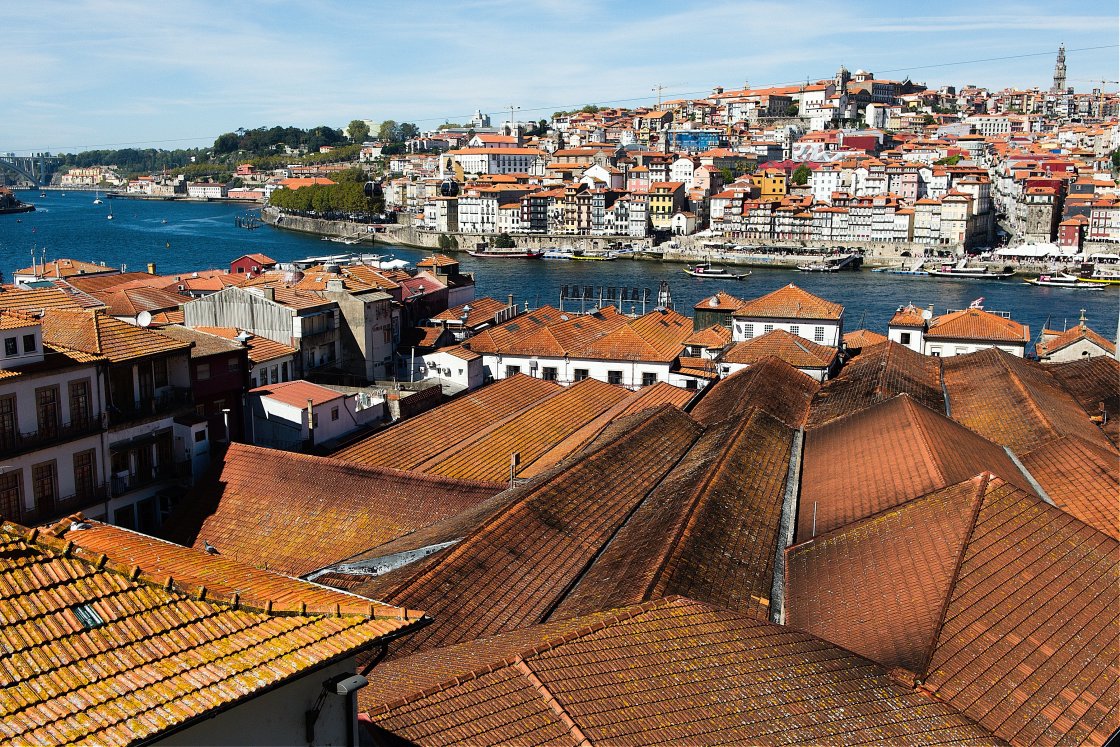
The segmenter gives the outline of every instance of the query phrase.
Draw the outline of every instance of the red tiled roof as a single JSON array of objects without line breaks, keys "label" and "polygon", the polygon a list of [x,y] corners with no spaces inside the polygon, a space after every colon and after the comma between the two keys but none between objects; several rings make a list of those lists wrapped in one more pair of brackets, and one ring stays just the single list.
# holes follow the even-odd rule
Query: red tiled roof
[{"label": "red tiled roof", "polygon": [[58,348],[83,352],[104,357],[113,362],[121,362],[153,355],[188,351],[191,343],[178,340],[151,329],[141,328],[124,322],[102,313],[82,310],[49,309],[42,318],[43,341]]},{"label": "red tiled roof", "polygon": [[1005,477],[1010,482],[1030,490],[1029,483],[1002,448],[940,414],[922,406],[904,393],[860,412],[806,432],[797,538],[802,541],[988,470]]},{"label": "red tiled roof", "polygon": [[467,303],[450,308],[432,317],[432,321],[451,321],[458,322],[462,321],[464,310],[469,307],[465,323],[466,327],[473,328],[485,323],[494,321],[497,314],[509,308],[510,304],[486,297],[471,300]]},{"label": "red tiled roof", "polygon": [[704,329],[696,331],[684,340],[683,343],[690,346],[701,346],[707,348],[723,348],[731,342],[732,336],[731,330],[725,326],[716,324]]},{"label": "red tiled roof", "polygon": [[[250,335],[246,344],[249,349],[249,358],[252,363],[257,364],[296,354],[295,348],[258,335]],[[197,331],[227,339],[234,339],[242,332],[234,327],[212,327],[200,326],[195,328]]]},{"label": "red tiled roof", "polygon": [[759,298],[744,302],[733,314],[738,318],[776,318],[826,320],[840,320],[843,314],[843,305],[827,301],[799,288],[792,283]]},{"label": "red tiled roof", "polygon": [[981,475],[789,549],[789,622],[824,634],[840,645],[905,668],[918,689],[951,706],[1000,737],[1016,745],[1102,743],[1120,723],[1117,687],[1117,542],[1028,493],[990,475]]},{"label": "red tiled roof", "polygon": [[15,310],[21,310],[31,312],[39,312],[46,309],[81,309],[93,304],[101,303],[91,297],[77,291],[69,292],[56,288],[24,289],[19,289],[12,286],[0,286],[0,309]]},{"label": "red tiled roof", "polygon": [[1120,454],[1114,449],[1088,443],[1075,436],[1064,436],[1020,456],[1022,463],[1060,509],[1120,541],[1120,511],[1117,506],[1120,499]]},{"label": "red tiled roof", "polygon": [[777,357],[796,368],[827,369],[835,364],[838,354],[837,348],[822,345],[780,329],[775,329],[760,336],[734,344],[724,355],[722,359],[726,363],[752,365],[769,356]]},{"label": "red tiled roof", "polygon": [[691,411],[694,417],[708,426],[726,418],[743,416],[754,408],[760,408],[791,427],[800,427],[809,413],[809,403],[821,386],[817,381],[777,358],[771,357],[719,381],[704,395]]},{"label": "red tiled roof", "polygon": [[310,399],[312,406],[316,406],[345,397],[342,393],[307,381],[297,380],[261,386],[250,390],[249,393],[268,398],[296,408],[306,408]]},{"label": "red tiled roof", "polygon": [[3,560],[5,611],[0,626],[4,643],[4,697],[0,699],[0,740],[13,743],[56,744],[80,742],[123,744],[157,738],[191,720],[206,717],[347,654],[356,654],[389,634],[410,628],[421,615],[248,567],[220,557],[179,547],[117,528],[91,522],[88,529],[69,532],[70,518],[51,531],[30,530],[8,522],[0,526],[0,556]]},{"label": "red tiled roof", "polygon": [[170,539],[202,550],[207,542],[224,556],[284,574],[302,576],[462,511],[501,491],[505,485],[453,480],[234,443],[230,445],[214,483],[199,487],[162,531]]},{"label": "red tiled roof", "polygon": [[1107,445],[1107,440],[1082,409],[1048,372],[1051,367],[1033,363],[994,348],[942,359],[943,376],[953,418],[989,439],[1022,454],[1062,435],[1074,435],[1094,444]]},{"label": "red tiled roof", "polygon": [[766,744],[782,737],[823,744],[926,741],[931,744],[995,744],[999,741],[948,707],[894,685],[884,669],[807,634],[675,597],[613,612],[539,626],[382,664],[371,674],[371,686],[361,692],[361,704],[379,730],[416,744]]},{"label": "red tiled roof", "polygon": [[1120,389],[1115,385],[1120,379],[1120,362],[1110,356],[1092,356],[1075,361],[1049,365],[1047,370],[1054,378],[1078,403],[1090,417],[1107,419],[1100,427],[1114,446],[1120,446]]},{"label": "red tiled roof", "polygon": [[1041,343],[1037,347],[1037,352],[1040,358],[1044,359],[1063,349],[1080,341],[1085,340],[1104,350],[1109,355],[1115,354],[1116,344],[1085,325],[1076,325],[1052,338]]},{"label": "red tiled roof", "polygon": [[912,304],[908,304],[907,306],[899,308],[889,322],[889,327],[902,327],[925,328],[927,319],[923,314],[928,313],[928,310],[916,307]]},{"label": "red tiled roof", "polygon": [[976,340],[1025,344],[1030,341],[1029,327],[1014,321],[981,309],[965,309],[932,318],[925,333],[926,340]]},{"label": "red tiled roof", "polygon": [[858,350],[888,341],[888,337],[867,329],[861,329],[843,334],[843,342],[845,346],[849,351]]},{"label": "red tiled roof", "polygon": [[119,274],[119,269],[114,267],[101,265],[95,263],[63,258],[26,268],[15,271],[14,275],[33,275],[44,278],[66,278],[77,275],[94,274]]},{"label": "red tiled roof", "polygon": [[854,360],[846,365],[837,377],[827,382],[815,396],[808,418],[808,426],[818,426],[865,409],[901,393],[906,393],[919,403],[940,413],[946,409],[940,381],[940,358],[922,355],[892,340],[865,348]]}]

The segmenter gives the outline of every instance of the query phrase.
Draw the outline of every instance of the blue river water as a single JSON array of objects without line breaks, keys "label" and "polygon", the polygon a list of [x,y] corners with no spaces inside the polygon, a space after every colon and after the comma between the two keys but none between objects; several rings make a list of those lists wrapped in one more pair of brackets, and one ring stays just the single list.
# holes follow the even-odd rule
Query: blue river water
[{"label": "blue river water", "polygon": [[[1005,281],[959,280],[890,275],[867,271],[820,274],[778,269],[753,269],[750,277],[742,282],[691,278],[680,264],[643,261],[588,262],[498,259],[477,259],[458,254],[463,270],[476,273],[478,295],[504,299],[511,293],[519,303],[558,305],[561,286],[649,288],[655,299],[659,281],[668,279],[676,308],[689,315],[693,305],[720,289],[742,298],[753,298],[790,283],[845,306],[845,329],[867,328],[883,333],[896,307],[911,302],[922,307],[933,304],[936,313],[967,306],[981,296],[987,309],[1011,312],[1012,318],[1029,325],[1034,339],[1045,324],[1058,329],[1075,324],[1083,308],[1090,326],[1114,339],[1120,314],[1120,286],[1093,291],[1032,287],[1017,278]],[[360,248],[415,262],[427,254],[423,251],[394,246],[350,247],[266,226],[251,231],[237,226],[234,218],[246,212],[246,206],[208,203],[156,202],[115,199],[94,206],[94,193],[50,191],[44,198],[33,192],[20,192],[19,198],[37,205],[36,212],[0,216],[0,272],[9,280],[13,270],[30,266],[32,248],[49,259],[65,257],[143,271],[153,261],[161,274],[227,267],[232,259],[249,252],[262,252],[281,262]],[[579,302],[567,302],[566,308],[579,310]]]}]

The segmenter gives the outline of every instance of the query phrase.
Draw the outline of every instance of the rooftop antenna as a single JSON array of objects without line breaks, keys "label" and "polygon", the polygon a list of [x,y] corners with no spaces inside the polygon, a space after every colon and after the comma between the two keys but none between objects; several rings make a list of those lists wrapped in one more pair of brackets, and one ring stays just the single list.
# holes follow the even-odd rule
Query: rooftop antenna
[{"label": "rooftop antenna", "polygon": [[658,100],[657,103],[657,110],[660,110],[662,105],[662,92],[665,88],[662,84],[657,84],[651,90],[657,93]]}]

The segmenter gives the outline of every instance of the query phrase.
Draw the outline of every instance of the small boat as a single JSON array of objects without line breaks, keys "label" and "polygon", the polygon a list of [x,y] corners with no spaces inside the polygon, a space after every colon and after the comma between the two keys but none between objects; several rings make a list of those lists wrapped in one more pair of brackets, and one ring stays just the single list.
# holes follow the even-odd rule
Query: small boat
[{"label": "small boat", "polygon": [[801,264],[797,266],[797,271],[808,272],[839,272],[839,265],[822,262],[814,262],[812,263]]},{"label": "small boat", "polygon": [[468,255],[477,258],[508,258],[531,259],[539,259],[543,256],[543,252],[538,250],[506,249],[491,249],[486,249],[467,250]]},{"label": "small boat", "polygon": [[95,191],[95,199],[93,202],[94,205],[99,205],[103,202],[101,198],[100,197],[99,191]]},{"label": "small boat", "polygon": [[113,220],[114,217],[112,211],[112,207],[110,206],[109,212],[107,216],[107,220]]},{"label": "small boat", "polygon": [[998,272],[992,272],[988,267],[968,267],[965,260],[961,260],[954,265],[944,264],[937,268],[932,268],[928,270],[929,275],[939,277],[948,277],[966,279],[1005,279],[1014,276],[1014,271]]},{"label": "small boat", "polygon": [[616,259],[617,255],[611,251],[604,253],[590,253],[578,252],[573,254],[571,259],[575,260],[590,261],[612,261]]},{"label": "small boat", "polygon": [[574,256],[572,252],[558,249],[549,249],[543,253],[542,258],[546,260],[571,260]]},{"label": "small boat", "polygon": [[45,192],[41,192],[39,196],[40,198],[44,198],[48,196],[47,195]]},{"label": "small boat", "polygon": [[1062,273],[1058,275],[1041,275],[1037,278],[1024,280],[1025,284],[1036,286],[1092,290],[1103,290],[1105,286],[1102,284],[1084,280],[1077,277]]},{"label": "small boat", "polygon": [[733,273],[727,269],[722,267],[714,267],[708,262],[688,266],[684,270],[685,273],[695,277],[711,279],[742,280],[751,275],[750,270],[743,273]]}]

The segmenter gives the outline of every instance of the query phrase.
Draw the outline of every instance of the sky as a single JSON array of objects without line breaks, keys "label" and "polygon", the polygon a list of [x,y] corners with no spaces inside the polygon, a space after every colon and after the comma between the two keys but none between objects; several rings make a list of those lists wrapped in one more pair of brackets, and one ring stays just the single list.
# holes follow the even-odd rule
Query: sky
[{"label": "sky", "polygon": [[869,0],[613,0],[477,0],[430,2],[242,0],[40,0],[4,3],[0,152],[63,152],[122,147],[209,147],[221,133],[264,126],[343,127],[353,119],[412,121],[424,131],[445,121],[466,122],[477,108],[503,119],[514,104],[518,119],[538,119],[588,103],[634,106],[654,104],[658,84],[665,99],[700,96],[717,86],[789,84],[832,76],[840,64],[891,78],[910,78],[932,86],[970,83],[992,87],[1049,87],[1058,44],[1066,43],[1069,82],[1079,90],[1090,91],[1099,79],[1117,80],[1118,7],[1115,0],[1087,0],[1077,3],[944,0],[939,3]]}]

